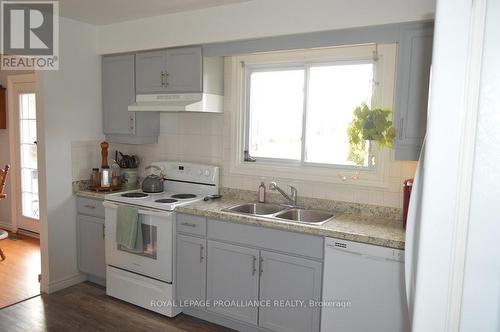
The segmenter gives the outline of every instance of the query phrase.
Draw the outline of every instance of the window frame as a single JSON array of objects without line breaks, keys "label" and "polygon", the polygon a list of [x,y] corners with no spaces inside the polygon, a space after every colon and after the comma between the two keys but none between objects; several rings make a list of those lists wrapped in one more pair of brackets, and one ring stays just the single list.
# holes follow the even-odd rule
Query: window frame
[{"label": "window frame", "polygon": [[[278,177],[302,180],[376,187],[385,187],[389,186],[388,175],[389,162],[393,157],[393,150],[373,148],[373,153],[377,161],[374,167],[364,166],[333,164],[328,164],[308,162],[303,159],[305,139],[302,140],[301,160],[266,158],[259,157],[256,162],[249,162],[244,160],[244,151],[248,150],[249,134],[248,129],[249,83],[250,73],[258,69],[265,71],[271,68],[291,68],[292,66],[305,68],[304,64],[313,65],[343,62],[347,63],[368,63],[373,61],[374,55],[378,58],[374,68],[374,80],[377,87],[372,96],[372,105],[377,106],[394,108],[394,91],[396,76],[397,44],[365,44],[313,49],[260,53],[239,55],[226,58],[226,91],[225,104],[226,112],[230,112],[230,121],[231,129],[229,135],[231,141],[229,145],[229,173],[233,175],[256,176],[274,178]],[[304,109],[307,102],[307,92],[304,91]],[[303,73],[308,76],[308,69]],[[303,111],[303,117],[308,115]]]},{"label": "window frame", "polygon": [[[374,68],[373,81],[372,85],[376,86],[375,70],[376,65],[373,56],[368,58],[355,60],[345,59],[333,61],[292,63],[268,64],[257,64],[245,65],[245,95],[244,118],[244,151],[250,152],[250,113],[251,77],[253,73],[260,72],[269,72],[300,69],[304,71],[304,83],[302,113],[301,151],[299,160],[295,159],[276,158],[249,156],[256,158],[256,163],[277,164],[281,163],[302,166],[319,167],[336,169],[340,168],[354,170],[367,170],[372,169],[377,166],[368,164],[367,166],[311,162],[306,160],[307,129],[308,100],[310,83],[310,69],[313,67],[323,67],[339,65],[373,64]],[[371,104],[375,98],[376,90],[377,89],[373,88]]]}]

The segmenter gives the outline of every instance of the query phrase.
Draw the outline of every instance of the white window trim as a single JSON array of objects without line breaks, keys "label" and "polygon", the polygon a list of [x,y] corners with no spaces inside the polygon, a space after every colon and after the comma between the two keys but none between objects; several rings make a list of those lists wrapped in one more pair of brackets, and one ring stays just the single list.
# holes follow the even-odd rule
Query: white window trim
[{"label": "white window trim", "polygon": [[229,57],[226,68],[231,70],[227,74],[229,90],[226,94],[226,106],[232,110],[231,123],[230,165],[229,170],[230,174],[276,178],[287,178],[300,180],[374,187],[389,187],[388,174],[392,150],[374,148],[374,154],[378,164],[373,168],[356,168],[352,166],[291,163],[274,163],[267,159],[265,163],[243,161],[245,139],[246,75],[245,66],[268,64],[291,64],[299,62],[320,63],[331,61],[347,61],[366,60],[372,58],[375,51],[378,58],[374,78],[378,85],[373,98],[373,105],[394,109],[394,91],[397,44],[369,44],[344,47],[339,47],[254,54]]}]

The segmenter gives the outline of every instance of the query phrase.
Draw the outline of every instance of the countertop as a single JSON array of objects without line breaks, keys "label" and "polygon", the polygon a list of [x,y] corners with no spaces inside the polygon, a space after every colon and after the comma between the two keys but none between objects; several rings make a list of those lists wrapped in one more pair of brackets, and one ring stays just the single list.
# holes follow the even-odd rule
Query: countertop
[{"label": "countertop", "polygon": [[405,231],[403,227],[402,221],[370,216],[350,214],[340,214],[334,217],[333,220],[321,225],[310,224],[279,220],[262,217],[258,217],[222,211],[223,209],[248,202],[237,198],[227,197],[220,199],[206,202],[202,201],[183,206],[177,207],[175,212],[208,217],[213,219],[222,220],[235,223],[257,225],[271,228],[336,238],[398,249],[404,249],[405,243]]},{"label": "countertop", "polygon": [[93,199],[104,200],[106,196],[107,195],[133,190],[139,188],[133,188],[131,189],[122,189],[110,192],[111,191],[98,191],[86,189],[82,189],[75,191],[75,194],[79,197],[81,197]]},{"label": "countertop", "polygon": [[[195,202],[185,206],[180,206],[176,208],[176,212],[206,217],[235,223],[255,225],[277,229],[348,240],[358,242],[398,249],[404,249],[405,245],[405,232],[402,221],[382,217],[366,215],[342,213],[337,215],[330,221],[322,225],[318,225],[273,219],[263,217],[259,217],[228,212],[221,210],[240,204],[247,203],[250,201],[237,197],[225,196],[223,198],[206,202],[204,201]],[[98,192],[86,190],[77,190],[76,195],[81,197],[104,200],[105,196],[111,194],[108,192]]]}]

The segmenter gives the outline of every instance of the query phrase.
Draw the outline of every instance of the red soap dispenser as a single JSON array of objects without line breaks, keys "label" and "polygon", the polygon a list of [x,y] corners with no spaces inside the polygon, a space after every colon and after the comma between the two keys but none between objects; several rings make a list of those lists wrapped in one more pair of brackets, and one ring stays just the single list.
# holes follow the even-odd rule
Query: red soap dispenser
[{"label": "red soap dispenser", "polygon": [[262,181],[258,189],[258,201],[261,203],[265,203],[266,189],[266,187],[263,181]]}]

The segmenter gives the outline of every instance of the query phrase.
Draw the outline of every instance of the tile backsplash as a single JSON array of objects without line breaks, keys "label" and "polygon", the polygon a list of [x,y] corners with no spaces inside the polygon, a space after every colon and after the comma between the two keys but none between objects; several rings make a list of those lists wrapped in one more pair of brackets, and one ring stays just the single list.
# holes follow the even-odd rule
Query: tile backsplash
[{"label": "tile backsplash", "polygon": [[[378,188],[363,187],[352,184],[334,184],[282,178],[278,175],[272,178],[263,178],[259,176],[252,176],[234,175],[229,173],[230,133],[228,114],[174,113],[161,113],[161,131],[157,144],[138,145],[110,144],[110,156],[114,156],[114,150],[118,149],[124,153],[138,155],[141,160],[141,173],[150,162],[162,160],[198,162],[219,165],[222,169],[221,183],[223,187],[256,191],[262,178],[265,182],[276,181],[294,185],[299,191],[299,196],[303,196],[392,207],[402,207],[402,186],[403,180],[414,176],[417,162],[406,162],[391,160],[389,167],[389,186],[385,188]],[[73,181],[88,179],[91,167],[98,167],[100,163],[100,141],[72,142]]]}]

